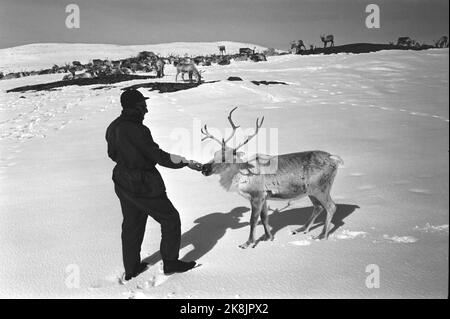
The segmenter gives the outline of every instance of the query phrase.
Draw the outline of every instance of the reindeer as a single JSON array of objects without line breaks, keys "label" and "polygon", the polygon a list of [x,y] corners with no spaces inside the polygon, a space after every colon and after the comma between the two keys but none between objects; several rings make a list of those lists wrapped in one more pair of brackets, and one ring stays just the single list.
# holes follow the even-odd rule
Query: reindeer
[{"label": "reindeer", "polygon": [[91,70],[83,72],[84,73],[75,74],[75,69],[71,69],[70,72],[71,73],[64,76],[63,77],[64,82],[65,80],[84,79],[93,78],[97,76],[97,74],[96,72]]},{"label": "reindeer", "polygon": [[266,54],[260,53],[255,53],[250,56],[250,60],[255,61],[253,62],[267,61],[267,59],[265,55]]},{"label": "reindeer", "polygon": [[222,57],[223,55],[226,51],[225,46],[223,45],[222,45],[218,46],[218,47],[221,54]]},{"label": "reindeer", "polygon": [[255,131],[236,147],[232,148],[227,145],[239,127],[235,125],[232,119],[232,114],[236,107],[228,114],[228,119],[232,128],[231,136],[219,140],[208,132],[206,124],[200,131],[204,136],[202,140],[211,139],[221,144],[221,150],[216,152],[213,159],[209,162],[203,165],[202,170],[203,175],[208,176],[215,174],[220,175],[220,184],[228,191],[235,191],[251,202],[250,233],[248,240],[238,247],[244,249],[256,246],[254,234],[260,216],[266,234],[261,240],[273,240],[273,236],[270,231],[267,200],[294,200],[308,195],[314,207],[312,214],[306,225],[292,232],[292,235],[302,231],[307,233],[318,216],[325,210],[326,214],[326,220],[322,232],[317,238],[322,239],[328,238],[332,217],[336,210],[336,206],[329,194],[339,165],[344,163],[339,156],[333,155],[323,151],[307,151],[273,156],[258,154],[246,161],[243,160],[243,153],[238,150],[256,136],[264,121],[264,116],[261,121],[257,118]]},{"label": "reindeer", "polygon": [[334,36],[332,35],[328,35],[326,36],[323,34],[320,35],[321,40],[324,44],[324,48],[328,47],[327,46],[327,43],[330,42],[330,47],[334,47]]},{"label": "reindeer", "polygon": [[177,78],[179,73],[181,73],[182,80],[184,81],[184,73],[188,73],[189,78],[189,82],[192,82],[194,74],[197,79],[197,83],[201,83],[201,74],[198,70],[193,63],[187,64],[179,63],[176,65],[177,71],[175,79],[176,83],[177,82]]},{"label": "reindeer", "polygon": [[157,75],[158,78],[160,78],[164,77],[164,67],[165,63],[163,59],[159,58],[158,59],[155,63]]},{"label": "reindeer", "polygon": [[255,53],[255,47],[254,49],[246,48],[239,48],[239,55],[251,55]]},{"label": "reindeer", "polygon": [[414,44],[414,40],[413,40],[409,37],[399,37],[397,42],[397,46],[405,46],[410,47]]},{"label": "reindeer", "polygon": [[[293,53],[298,54],[301,52],[302,46],[306,51],[306,46],[305,46],[303,41],[301,40],[297,40],[299,41],[292,41],[291,44],[291,49]],[[295,50],[295,51],[292,50],[296,49]]]},{"label": "reindeer", "polygon": [[447,47],[448,43],[448,37],[446,36],[442,36],[439,40],[435,41],[435,47],[438,48],[443,48]]}]

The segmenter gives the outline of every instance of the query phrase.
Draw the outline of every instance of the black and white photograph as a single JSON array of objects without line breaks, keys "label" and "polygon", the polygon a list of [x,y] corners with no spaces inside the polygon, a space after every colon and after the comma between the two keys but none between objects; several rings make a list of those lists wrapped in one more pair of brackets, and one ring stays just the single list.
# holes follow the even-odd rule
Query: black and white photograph
[{"label": "black and white photograph", "polygon": [[239,315],[249,317],[274,313],[270,300],[331,299],[448,299],[449,274],[449,0],[11,0],[0,0],[0,299],[156,299],[179,303],[172,310],[182,318]]}]

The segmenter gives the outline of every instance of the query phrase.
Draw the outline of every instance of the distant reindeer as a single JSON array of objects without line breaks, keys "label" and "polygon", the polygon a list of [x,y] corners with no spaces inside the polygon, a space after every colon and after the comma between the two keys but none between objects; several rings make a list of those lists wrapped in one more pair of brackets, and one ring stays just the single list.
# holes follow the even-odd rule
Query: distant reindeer
[{"label": "distant reindeer", "polygon": [[158,58],[155,63],[156,70],[157,76],[157,78],[161,78],[164,77],[164,69],[165,63],[163,59],[159,58]]},{"label": "distant reindeer", "polygon": [[448,37],[446,36],[442,36],[440,39],[435,42],[435,47],[438,48],[443,48],[447,47],[448,43]]},{"label": "distant reindeer", "polygon": [[70,70],[70,74],[63,76],[63,80],[84,79],[82,78],[86,79],[96,77],[97,75],[95,71],[86,71],[82,73],[78,74],[75,74],[75,70],[73,69]]},{"label": "distant reindeer", "polygon": [[301,52],[302,46],[306,51],[306,46],[305,46],[303,41],[301,40],[297,40],[299,41],[292,41],[291,44],[291,50],[296,50],[294,51],[297,55],[298,54]]},{"label": "distant reindeer", "polygon": [[200,130],[204,136],[202,140],[211,139],[221,144],[221,150],[216,152],[213,159],[209,162],[203,165],[202,173],[206,176],[220,174],[220,184],[228,191],[235,191],[245,198],[250,200],[251,206],[250,231],[249,239],[239,247],[245,249],[251,245],[256,246],[254,232],[260,216],[265,230],[265,235],[261,240],[273,240],[273,236],[270,231],[267,200],[289,200],[298,199],[305,196],[309,197],[314,206],[312,214],[305,226],[296,230],[291,234],[295,234],[302,231],[307,232],[321,212],[326,211],[326,219],[322,233],[316,238],[327,239],[332,218],[336,210],[336,206],[329,194],[339,165],[344,163],[338,156],[321,151],[309,151],[273,156],[258,154],[246,161],[242,160],[243,153],[236,151],[256,136],[264,121],[264,116],[260,122],[257,118],[255,131],[236,147],[232,148],[226,145],[232,138],[239,127],[234,124],[231,117],[236,107],[227,116],[233,131],[228,138],[220,140],[209,133],[206,125]]},{"label": "distant reindeer", "polygon": [[250,55],[255,53],[255,49],[245,48],[239,48],[239,54],[242,55]]},{"label": "distant reindeer", "polygon": [[404,46],[409,47],[413,46],[414,42],[410,37],[399,37],[397,42],[397,46]]},{"label": "distant reindeer", "polygon": [[321,40],[324,44],[324,48],[328,47],[327,46],[327,43],[330,42],[330,46],[333,47],[334,45],[334,36],[332,35],[328,35],[326,36],[323,34],[320,35]]},{"label": "distant reindeer", "polygon": [[178,63],[176,66],[177,71],[176,75],[175,80],[177,83],[177,78],[180,73],[181,73],[182,80],[184,81],[184,74],[187,73],[189,77],[189,82],[193,82],[193,77],[194,75],[197,79],[197,83],[201,83],[201,74],[198,70],[193,63],[188,64]]},{"label": "distant reindeer", "polygon": [[267,59],[265,55],[266,54],[260,53],[255,53],[250,56],[250,59],[255,62],[266,61],[267,61]]},{"label": "distant reindeer", "polygon": [[224,53],[226,52],[225,47],[224,45],[221,45],[218,47],[221,54],[223,56]]}]

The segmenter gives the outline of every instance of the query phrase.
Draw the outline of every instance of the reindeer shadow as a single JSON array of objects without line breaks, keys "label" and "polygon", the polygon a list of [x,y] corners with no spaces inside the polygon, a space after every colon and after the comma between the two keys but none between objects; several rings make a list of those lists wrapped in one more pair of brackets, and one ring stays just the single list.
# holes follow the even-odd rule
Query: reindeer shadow
[{"label": "reindeer shadow", "polygon": [[[271,227],[271,232],[273,236],[284,227],[292,225],[298,225],[296,229],[305,225],[312,213],[314,207],[310,206],[311,207],[296,208],[283,211],[279,211],[275,210],[272,214],[269,215],[269,224]],[[332,227],[329,232],[330,235],[336,231],[339,228],[345,224],[343,220],[355,211],[355,210],[361,208],[357,205],[345,204],[336,204],[336,208],[337,208],[332,220]],[[317,218],[314,225],[310,228],[310,232],[315,229],[325,224],[326,214],[324,210]],[[260,237],[257,241],[262,241]]]},{"label": "reindeer shadow", "polygon": [[[207,254],[218,242],[225,234],[227,229],[238,229],[249,225],[249,222],[240,223],[240,219],[245,212],[249,211],[249,208],[245,207],[237,207],[226,213],[212,213],[201,217],[195,220],[196,225],[194,226],[188,231],[182,234],[181,239],[181,249],[190,245],[194,245],[194,249],[188,252],[182,259],[187,261],[196,260]],[[153,265],[161,260],[160,250],[153,254],[145,258],[142,262]]]}]

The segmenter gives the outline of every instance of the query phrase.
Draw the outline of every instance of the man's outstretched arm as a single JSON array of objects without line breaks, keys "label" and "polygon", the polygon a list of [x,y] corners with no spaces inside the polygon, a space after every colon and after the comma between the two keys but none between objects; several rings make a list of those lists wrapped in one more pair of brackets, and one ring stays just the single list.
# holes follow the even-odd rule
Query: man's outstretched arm
[{"label": "man's outstretched arm", "polygon": [[202,166],[201,164],[194,161],[188,161],[185,157],[178,155],[168,153],[161,149],[157,143],[155,143],[148,128],[144,126],[144,128],[141,133],[141,137],[138,142],[140,150],[150,159],[160,165],[166,167],[176,169],[181,168],[187,166],[192,169],[200,171]]}]

